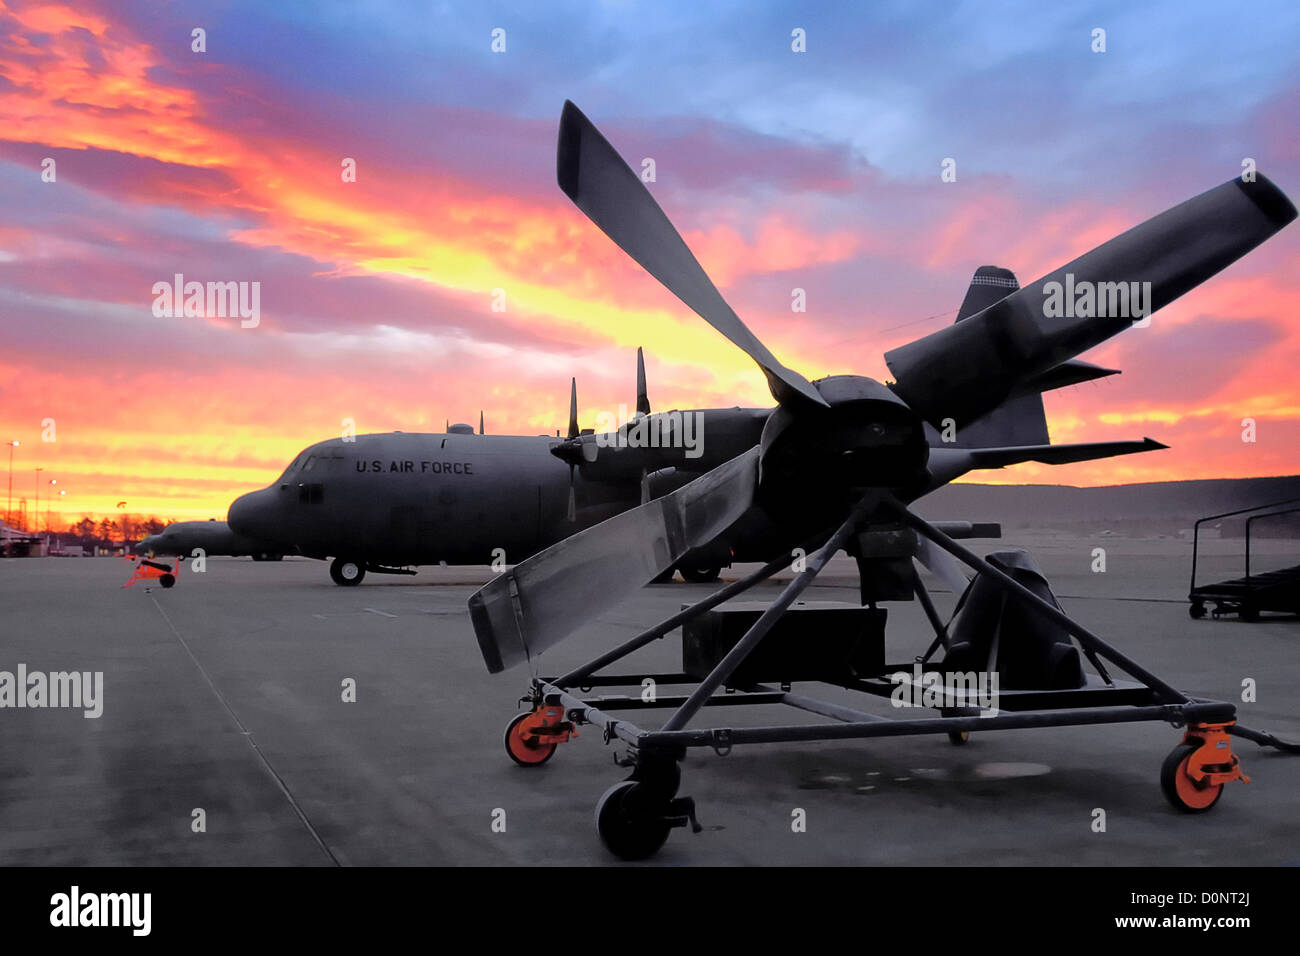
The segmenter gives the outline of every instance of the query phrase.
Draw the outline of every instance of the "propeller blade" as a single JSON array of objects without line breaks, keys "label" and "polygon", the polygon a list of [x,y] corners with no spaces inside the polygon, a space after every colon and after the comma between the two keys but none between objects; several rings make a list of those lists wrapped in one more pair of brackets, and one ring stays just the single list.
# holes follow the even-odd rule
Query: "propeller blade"
[{"label": "propeller blade", "polygon": [[950,554],[938,548],[924,536],[920,536],[916,557],[918,561],[945,584],[957,597],[966,591],[969,582],[960,565]]},{"label": "propeller blade", "polygon": [[579,437],[578,414],[576,388],[576,378],[571,378],[571,394],[568,429],[567,438],[572,439]]},{"label": "propeller blade", "polygon": [[644,468],[641,470],[640,491],[640,503],[643,505],[649,502],[651,498],[649,476],[648,470]]},{"label": "propeller blade", "polygon": [[[1151,218],[965,320],[886,353],[885,360],[896,380],[895,391],[934,426],[949,417],[960,425],[971,422],[1003,402],[1018,386],[1105,340],[1205,281],[1272,236],[1297,216],[1295,205],[1270,181],[1260,173],[1252,183],[1234,179]],[[1133,295],[1145,300],[1140,309],[1134,306]],[[1091,305],[1082,297],[1091,292]]]},{"label": "propeller blade", "polygon": [[481,409],[480,415],[479,434],[484,435],[485,434],[484,425],[484,415]]},{"label": "propeller blade", "polygon": [[782,403],[805,399],[821,406],[827,404],[807,379],[782,365],[730,308],[639,177],[598,130],[574,104],[566,100],[560,122],[557,152],[557,178],[560,188],[611,240],[725,337],[748,354],[763,370],[773,395]]},{"label": "propeller blade", "polygon": [[575,480],[575,465],[570,464],[570,472],[567,517],[568,522],[576,522],[576,503]]},{"label": "propeller blade", "polygon": [[594,610],[618,604],[686,554],[716,537],[750,508],[756,490],[759,450],[755,447],[673,492],[571,536],[503,572],[469,598],[470,617],[488,670],[494,674],[540,654],[589,621]]},{"label": "propeller blade", "polygon": [[647,393],[646,374],[642,347],[638,347],[637,354],[637,390],[636,411],[639,416],[647,416],[652,413]]}]

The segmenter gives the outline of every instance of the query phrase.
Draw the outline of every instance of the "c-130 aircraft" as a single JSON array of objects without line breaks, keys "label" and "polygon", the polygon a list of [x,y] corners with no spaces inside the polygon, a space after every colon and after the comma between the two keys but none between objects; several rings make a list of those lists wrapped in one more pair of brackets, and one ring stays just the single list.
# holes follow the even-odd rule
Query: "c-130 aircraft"
[{"label": "c-130 aircraft", "polygon": [[[638,348],[636,413],[616,431],[599,434],[578,427],[576,382],[572,383],[567,436],[490,436],[467,425],[450,426],[446,434],[393,432],[332,439],[305,448],[270,487],[238,497],[229,509],[228,524],[237,534],[278,543],[283,551],[331,561],[330,574],[336,585],[357,586],[367,573],[414,574],[416,565],[512,565],[575,533],[673,491],[757,445],[773,409],[732,407],[652,413],[646,392],[644,358]],[[1051,445],[1041,393],[1114,374],[1118,371],[1070,359],[1033,378],[992,411],[954,433],[925,424],[933,489],[971,471],[1034,461],[1056,465],[1166,448],[1152,440]],[[750,512],[713,540],[689,552],[655,580],[668,581],[676,569],[690,583],[709,583],[734,561],[772,560],[779,536],[759,512]],[[960,323],[1020,288],[1012,272],[995,266],[981,266],[974,274],[955,321]],[[995,536],[997,532],[960,522],[942,525],[953,537]]]}]

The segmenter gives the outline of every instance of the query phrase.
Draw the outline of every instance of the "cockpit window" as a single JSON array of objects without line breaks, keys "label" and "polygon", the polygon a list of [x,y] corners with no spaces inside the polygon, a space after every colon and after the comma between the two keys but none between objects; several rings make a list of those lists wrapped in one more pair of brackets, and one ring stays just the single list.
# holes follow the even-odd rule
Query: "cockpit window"
[{"label": "cockpit window", "polygon": [[295,471],[302,457],[300,454],[288,465],[282,474],[280,480],[283,481],[287,479],[289,475]]},{"label": "cockpit window", "polygon": [[303,472],[310,471],[315,467],[316,455],[309,455],[303,465]]}]

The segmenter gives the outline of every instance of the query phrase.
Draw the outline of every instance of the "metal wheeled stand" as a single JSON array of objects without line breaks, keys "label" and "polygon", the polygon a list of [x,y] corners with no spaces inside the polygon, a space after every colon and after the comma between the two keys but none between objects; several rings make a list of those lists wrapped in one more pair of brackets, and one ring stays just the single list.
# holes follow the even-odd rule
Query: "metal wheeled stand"
[{"label": "metal wheeled stand", "polygon": [[[1297,497],[1281,501],[1207,516],[1196,521],[1193,528],[1193,551],[1191,581],[1189,588],[1189,615],[1194,619],[1204,618],[1209,604],[1214,606],[1209,612],[1216,618],[1228,614],[1237,614],[1242,621],[1257,621],[1264,610],[1300,615],[1300,565],[1252,575],[1251,562],[1251,527],[1258,521],[1300,513],[1300,507],[1280,507],[1300,502]],[[1244,515],[1244,543],[1245,573],[1243,577],[1198,586],[1196,582],[1201,526],[1208,521]]]},{"label": "metal wheeled stand", "polygon": [[[686,674],[605,675],[603,669],[766,579],[790,564],[784,557],[723,588],[588,663],[554,679],[534,677],[524,701],[532,708],[513,719],[506,730],[506,748],[512,759],[525,766],[540,766],[584,724],[600,728],[606,743],[621,741],[628,746],[629,777],[603,794],[595,810],[598,833],[609,850],[625,860],[653,856],[675,827],[689,826],[698,833],[693,800],[679,796],[680,762],[688,748],[708,747],[723,756],[739,745],[943,734],[962,744],[971,732],[1163,720],[1186,731],[1163,765],[1160,784],[1171,804],[1188,813],[1205,812],[1216,803],[1226,782],[1247,781],[1228,739],[1233,735],[1295,754],[1300,747],[1237,724],[1234,704],[1189,697],[1172,687],[994,565],[966,549],[892,498],[863,500],[725,656],[689,694],[584,698],[573,689],[639,687],[647,676],[660,686],[696,683]],[[939,709],[939,716],[894,719],[793,692],[789,683],[731,687],[728,680],[870,514],[884,511],[1028,605],[1075,638],[1096,672],[1082,688],[1001,691],[994,714],[973,695]],[[828,719],[813,724],[689,728],[700,709],[779,704]],[[889,698],[898,684],[888,677],[898,672],[943,673],[928,658],[948,637],[917,576],[917,594],[937,636],[923,658],[875,674],[833,682],[839,688]],[[614,714],[648,710],[672,711],[659,729],[649,730]],[[1112,679],[1102,660],[1125,672],[1132,680]]]}]

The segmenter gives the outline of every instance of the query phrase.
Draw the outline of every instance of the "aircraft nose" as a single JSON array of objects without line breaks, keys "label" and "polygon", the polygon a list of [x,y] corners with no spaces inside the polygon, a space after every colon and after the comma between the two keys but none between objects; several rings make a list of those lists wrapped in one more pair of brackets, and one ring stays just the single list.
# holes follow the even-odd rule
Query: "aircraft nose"
[{"label": "aircraft nose", "polygon": [[266,540],[275,538],[277,530],[278,512],[273,491],[269,488],[239,496],[231,505],[228,511],[227,523],[235,533],[248,537]]}]

